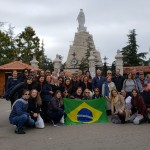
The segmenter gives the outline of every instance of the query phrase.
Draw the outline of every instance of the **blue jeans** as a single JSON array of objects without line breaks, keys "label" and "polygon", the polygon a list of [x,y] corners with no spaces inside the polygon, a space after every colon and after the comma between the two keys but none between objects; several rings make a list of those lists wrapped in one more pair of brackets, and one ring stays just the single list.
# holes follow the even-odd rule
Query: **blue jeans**
[{"label": "blue jeans", "polygon": [[17,126],[16,130],[23,130],[23,127],[26,126],[34,126],[35,125],[35,121],[25,114],[22,114],[24,115],[13,117],[10,121],[10,123]]}]

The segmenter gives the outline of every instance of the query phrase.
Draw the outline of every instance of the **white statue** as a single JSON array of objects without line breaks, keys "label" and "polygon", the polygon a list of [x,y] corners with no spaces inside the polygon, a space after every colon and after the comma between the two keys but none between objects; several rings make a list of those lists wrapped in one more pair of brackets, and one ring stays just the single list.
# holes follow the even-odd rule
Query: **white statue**
[{"label": "white statue", "polygon": [[79,26],[84,27],[85,21],[85,16],[82,8],[81,10],[80,8],[80,12],[77,18],[79,25]]},{"label": "white statue", "polygon": [[86,31],[86,27],[84,27],[85,21],[85,16],[83,10],[84,9],[80,9],[80,10],[79,14],[77,18],[79,25],[78,30],[79,32],[84,31]]}]

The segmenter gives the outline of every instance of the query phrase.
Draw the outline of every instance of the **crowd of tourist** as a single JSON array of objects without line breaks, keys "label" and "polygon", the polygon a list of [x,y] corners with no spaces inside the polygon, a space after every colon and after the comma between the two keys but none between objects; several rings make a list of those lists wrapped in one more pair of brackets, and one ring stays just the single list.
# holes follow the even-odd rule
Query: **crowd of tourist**
[{"label": "crowd of tourist", "polygon": [[94,78],[92,78],[89,71],[84,72],[83,74],[80,70],[77,74],[71,74],[67,73],[62,70],[57,74],[48,70],[44,71],[42,70],[38,72],[33,70],[29,70],[25,69],[21,75],[15,69],[12,73],[12,77],[8,78],[6,86],[6,99],[11,101],[11,106],[12,110],[10,114],[9,119],[10,123],[17,126],[15,132],[15,133],[19,134],[23,134],[26,132],[22,129],[25,125],[33,127],[39,115],[39,113],[45,122],[51,122],[55,125],[60,122],[61,118],[65,115],[63,103],[63,98],[66,98],[82,100],[90,100],[99,98],[104,97],[106,98],[106,106],[107,114],[111,116],[111,121],[114,123],[123,123],[132,122],[135,124],[139,124],[143,122],[150,122],[150,74],[144,75],[143,71],[137,73],[135,69],[128,73],[126,77],[122,76],[119,69],[117,69],[115,75],[112,75],[111,69],[107,71],[107,76],[105,77],[101,75],[101,70],[99,69],[96,70],[96,74]]}]

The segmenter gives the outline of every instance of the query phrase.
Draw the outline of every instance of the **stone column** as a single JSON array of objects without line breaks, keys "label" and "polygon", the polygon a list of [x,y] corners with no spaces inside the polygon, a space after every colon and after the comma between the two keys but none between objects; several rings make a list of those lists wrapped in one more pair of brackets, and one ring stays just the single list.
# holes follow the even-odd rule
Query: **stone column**
[{"label": "stone column", "polygon": [[56,57],[53,62],[54,62],[54,70],[56,73],[58,77],[59,75],[60,70],[61,68],[61,63],[62,65],[61,60],[62,59],[60,59],[58,54],[57,53]]},{"label": "stone column", "polygon": [[91,74],[92,78],[95,77],[95,57],[93,53],[93,51],[90,52],[90,57],[88,58],[89,62],[89,70]]},{"label": "stone column", "polygon": [[120,52],[120,50],[117,50],[117,55],[115,56],[116,62],[115,60],[116,69],[120,69],[120,74],[123,75],[123,58],[122,60],[123,56]]},{"label": "stone column", "polygon": [[36,58],[35,54],[33,54],[33,58],[30,62],[31,66],[36,67],[34,68],[39,68],[38,63],[39,63],[36,59]]}]

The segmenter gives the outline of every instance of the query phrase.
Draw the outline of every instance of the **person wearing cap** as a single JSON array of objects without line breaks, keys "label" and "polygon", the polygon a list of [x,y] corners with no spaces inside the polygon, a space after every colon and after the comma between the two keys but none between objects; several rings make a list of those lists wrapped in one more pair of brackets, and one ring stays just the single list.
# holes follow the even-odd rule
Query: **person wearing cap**
[{"label": "person wearing cap", "polygon": [[29,75],[29,70],[28,69],[24,69],[22,73],[22,74],[19,75],[18,78],[20,82],[24,82],[27,78]]},{"label": "person wearing cap", "polygon": [[26,80],[23,82],[21,82],[14,87],[11,91],[10,93],[11,107],[15,101],[20,98],[21,98],[23,90],[26,89],[30,91],[33,89],[33,83],[32,85],[33,81],[33,80],[32,76],[28,76]]}]

